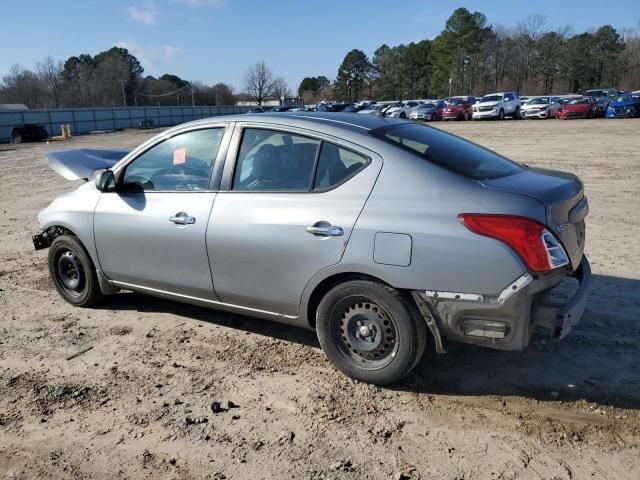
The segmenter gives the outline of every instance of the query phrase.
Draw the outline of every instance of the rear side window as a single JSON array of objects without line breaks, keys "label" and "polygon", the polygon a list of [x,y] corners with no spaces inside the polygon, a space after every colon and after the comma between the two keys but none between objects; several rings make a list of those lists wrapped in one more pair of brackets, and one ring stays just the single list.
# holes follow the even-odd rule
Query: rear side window
[{"label": "rear side window", "polygon": [[492,151],[461,138],[428,126],[410,123],[384,127],[370,131],[372,135],[417,155],[437,165],[455,173],[474,179],[488,179],[502,177],[522,172],[523,167]]},{"label": "rear side window", "polygon": [[286,132],[258,129],[245,129],[235,170],[232,190],[255,190],[260,191],[287,190],[291,191],[310,190],[312,185],[315,160],[320,141],[315,139]]},{"label": "rear side window", "polygon": [[314,186],[315,190],[327,189],[337,185],[358,171],[368,163],[368,159],[361,155],[352,151],[342,148],[330,143],[323,143],[320,152]]},{"label": "rear side window", "polygon": [[244,131],[234,173],[232,189],[238,191],[321,191],[333,188],[347,180],[369,164],[369,158],[348,149],[312,138],[281,131],[248,128]]}]

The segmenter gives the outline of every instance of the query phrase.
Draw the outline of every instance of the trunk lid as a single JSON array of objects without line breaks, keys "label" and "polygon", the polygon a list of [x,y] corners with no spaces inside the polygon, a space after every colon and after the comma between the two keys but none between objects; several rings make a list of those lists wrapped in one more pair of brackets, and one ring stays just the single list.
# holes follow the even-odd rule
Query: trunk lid
[{"label": "trunk lid", "polygon": [[537,200],[545,205],[546,225],[560,240],[564,247],[574,270],[579,266],[584,252],[585,230],[585,224],[584,219],[589,212],[588,202],[584,194],[583,184],[577,176],[566,172],[536,168],[529,168],[520,173],[504,177],[479,181],[484,187],[528,196]]}]

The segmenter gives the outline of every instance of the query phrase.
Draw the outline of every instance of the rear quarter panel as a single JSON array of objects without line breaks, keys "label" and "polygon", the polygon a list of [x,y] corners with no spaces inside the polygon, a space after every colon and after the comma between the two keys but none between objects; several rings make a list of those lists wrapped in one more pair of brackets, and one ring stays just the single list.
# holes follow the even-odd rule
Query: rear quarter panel
[{"label": "rear quarter panel", "polygon": [[[500,292],[505,286],[526,271],[520,259],[509,247],[498,241],[472,233],[457,220],[457,214],[465,212],[510,214],[528,216],[544,222],[544,206],[536,200],[520,195],[489,190],[473,180],[454,174],[432,164],[421,158],[379,141],[377,150],[384,158],[383,168],[351,236],[341,263],[322,272],[323,278],[335,273],[354,271],[373,275],[397,288],[441,290],[459,292],[492,294]],[[410,235],[412,240],[411,264],[405,267],[379,264],[374,261],[375,236],[379,231]],[[320,283],[317,278],[310,283]]]}]

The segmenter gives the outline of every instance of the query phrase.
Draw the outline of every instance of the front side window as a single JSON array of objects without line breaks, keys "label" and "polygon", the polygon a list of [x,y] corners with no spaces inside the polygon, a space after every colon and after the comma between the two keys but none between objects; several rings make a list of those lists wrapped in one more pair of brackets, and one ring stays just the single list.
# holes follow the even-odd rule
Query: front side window
[{"label": "front side window", "polygon": [[177,135],[154,146],[140,155],[126,167],[121,185],[124,190],[143,191],[181,191],[208,190],[210,175],[224,132],[224,128],[213,128],[188,132]]},{"label": "front side window", "polygon": [[235,169],[232,190],[253,191],[287,190],[291,191],[310,190],[312,185],[315,160],[321,141],[307,137],[284,132],[260,129],[245,129],[243,135]]}]

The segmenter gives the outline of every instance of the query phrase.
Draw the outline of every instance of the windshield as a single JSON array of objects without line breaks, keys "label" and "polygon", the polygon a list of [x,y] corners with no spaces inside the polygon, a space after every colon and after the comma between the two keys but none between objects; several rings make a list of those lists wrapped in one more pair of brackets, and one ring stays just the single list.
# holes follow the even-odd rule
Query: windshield
[{"label": "windshield", "polygon": [[624,95],[626,96],[618,96],[615,100],[615,102],[627,102],[632,101],[632,96]]},{"label": "windshield", "polygon": [[427,104],[423,104],[418,108],[423,109],[434,109],[436,107],[435,104],[431,103],[425,103]]},{"label": "windshield", "polygon": [[502,96],[498,95],[487,95],[482,98],[481,102],[498,102],[502,100]]},{"label": "windshield", "polygon": [[528,102],[529,105],[544,105],[550,103],[550,101],[549,97],[538,97],[530,100]]},{"label": "windshield", "polygon": [[523,167],[485,148],[458,137],[428,126],[410,123],[383,127],[370,131],[371,135],[398,146],[423,158],[430,162],[455,173],[478,180],[496,178],[518,173],[522,171]]},{"label": "windshield", "polygon": [[608,91],[604,90],[589,90],[584,92],[585,97],[586,96],[599,97],[604,97],[608,96]]},{"label": "windshield", "polygon": [[450,101],[449,100],[449,105],[456,106],[461,106],[465,104],[465,100],[461,99],[454,99]]}]

